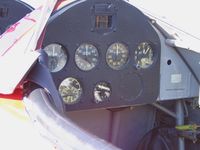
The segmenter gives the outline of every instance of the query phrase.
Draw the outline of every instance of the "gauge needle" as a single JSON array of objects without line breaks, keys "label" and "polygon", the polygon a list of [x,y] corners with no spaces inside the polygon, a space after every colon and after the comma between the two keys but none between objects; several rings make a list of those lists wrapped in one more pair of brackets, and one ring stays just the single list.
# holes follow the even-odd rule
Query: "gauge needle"
[{"label": "gauge needle", "polygon": [[53,56],[56,56],[54,55],[55,53],[55,45],[53,48]]},{"label": "gauge needle", "polygon": [[88,54],[88,45],[86,45],[86,57]]},{"label": "gauge needle", "polygon": [[117,43],[117,56],[119,53],[119,48]]},{"label": "gauge needle", "polygon": [[92,64],[88,61],[87,57],[84,58],[80,57],[79,58],[83,63],[88,64]]},{"label": "gauge needle", "polygon": [[150,49],[149,46],[145,51],[145,48],[143,53],[146,54],[147,54]]}]

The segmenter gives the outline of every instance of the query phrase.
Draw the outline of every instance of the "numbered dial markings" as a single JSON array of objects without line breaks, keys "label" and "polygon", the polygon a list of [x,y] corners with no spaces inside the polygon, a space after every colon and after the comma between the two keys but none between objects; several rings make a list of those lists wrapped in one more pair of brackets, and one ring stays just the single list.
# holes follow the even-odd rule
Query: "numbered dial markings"
[{"label": "numbered dial markings", "polygon": [[122,69],[127,62],[128,60],[129,52],[127,48],[124,44],[120,43],[115,43],[111,45],[108,49],[106,55],[106,61],[109,66],[113,69],[115,70],[119,70]]},{"label": "numbered dial markings", "polygon": [[149,67],[153,64],[154,61],[153,57],[154,59],[154,53],[152,48],[150,44],[146,42],[141,42],[143,43],[140,43],[135,51],[135,60],[136,66],[138,69],[143,68],[141,69],[145,69]]},{"label": "numbered dial markings", "polygon": [[75,60],[76,64],[78,67],[80,69],[84,71],[88,71],[93,69],[97,64],[98,62],[99,54],[97,49],[94,45],[85,43],[83,44],[81,44],[76,51],[75,56]]},{"label": "numbered dial markings", "polygon": [[57,72],[61,70],[65,65],[67,61],[67,56],[65,50],[63,46],[58,44],[49,44],[51,45],[47,45],[44,49],[45,53],[46,52],[48,56],[48,67],[51,72]]},{"label": "numbered dial markings", "polygon": [[77,79],[70,77],[62,81],[62,82],[59,87],[59,92],[65,104],[69,104],[68,105],[77,103],[78,102],[79,102],[82,92],[82,88],[80,84]]}]

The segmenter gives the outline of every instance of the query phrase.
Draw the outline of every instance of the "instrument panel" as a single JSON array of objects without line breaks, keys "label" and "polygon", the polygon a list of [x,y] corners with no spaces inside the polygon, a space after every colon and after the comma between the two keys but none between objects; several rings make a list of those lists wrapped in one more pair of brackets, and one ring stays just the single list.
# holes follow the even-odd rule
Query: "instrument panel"
[{"label": "instrument panel", "polygon": [[4,33],[7,28],[8,28],[13,24],[26,15],[27,13],[31,12],[32,8],[24,3],[19,1],[9,0],[1,0],[0,3],[0,35]]},{"label": "instrument panel", "polygon": [[114,108],[142,104],[147,104],[156,101],[159,93],[160,67],[160,40],[149,19],[136,8],[125,1],[121,0],[108,0],[104,1],[100,0],[80,0],[67,5],[54,13],[50,19],[46,30],[46,34],[43,43],[43,47],[48,56],[48,66],[50,70],[57,88],[64,103],[66,111],[70,111],[87,109]]}]

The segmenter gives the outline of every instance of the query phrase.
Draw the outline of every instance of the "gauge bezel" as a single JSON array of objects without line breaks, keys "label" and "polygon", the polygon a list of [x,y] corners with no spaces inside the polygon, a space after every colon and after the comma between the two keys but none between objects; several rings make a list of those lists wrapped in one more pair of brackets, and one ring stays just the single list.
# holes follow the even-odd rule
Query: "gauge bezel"
[{"label": "gauge bezel", "polygon": [[[69,76],[71,77],[67,77],[61,81],[58,87],[58,91],[61,97],[64,104],[67,105],[73,105],[79,103],[81,98],[83,94],[83,87],[80,81],[81,80],[76,79],[78,78],[73,77]],[[79,85],[80,89],[80,93],[77,99],[73,102],[69,103],[65,101],[64,100],[62,96],[60,91],[60,87],[64,81],[68,80],[66,79],[72,79],[76,81]]]},{"label": "gauge bezel", "polygon": [[[100,61],[100,55],[98,47],[97,48],[96,44],[89,42],[84,42],[80,44],[79,44],[77,48],[75,50],[74,57],[74,61],[78,69],[84,72],[88,72],[94,70],[98,65]],[[95,65],[93,65],[95,66],[91,68],[86,70],[82,69],[77,63],[76,59],[77,51],[82,45],[87,45],[85,44],[93,46],[95,49],[98,55],[97,57],[97,61]]]},{"label": "gauge bezel", "polygon": [[[151,41],[145,40],[147,41],[142,41],[138,43],[136,47],[134,49],[134,54],[133,59],[135,68],[138,70],[146,70],[152,68],[157,61],[157,54],[155,50],[156,50],[156,44]],[[135,52],[137,51],[139,46],[141,46],[139,45],[143,43],[148,43],[148,46],[149,44],[151,48],[153,53],[153,58],[152,56],[153,63],[149,65],[149,66],[145,68],[139,67],[137,66],[137,62],[135,58],[136,56]]]},{"label": "gauge bezel", "polygon": [[55,73],[59,72],[63,70],[67,64],[69,60],[69,57],[67,48],[63,45],[59,43],[53,42],[55,43],[50,43],[48,44],[43,48],[48,57],[49,57],[48,53],[46,52],[45,48],[51,45],[56,45],[61,46],[62,51],[65,56],[66,60],[65,58],[65,62],[63,66],[59,69],[55,71],[52,71],[49,69],[51,73]]},{"label": "gauge bezel", "polygon": [[[108,47],[106,51],[105,58],[105,59],[107,66],[113,70],[118,71],[122,70],[127,66],[128,66],[130,59],[130,52],[128,44],[127,44],[124,42],[118,41],[114,41],[116,42],[112,42]],[[128,52],[126,61],[122,66],[118,68],[113,68],[115,67],[110,66],[109,62],[107,60],[107,56],[109,48],[113,45],[115,44],[121,44],[126,48],[127,52]]]}]

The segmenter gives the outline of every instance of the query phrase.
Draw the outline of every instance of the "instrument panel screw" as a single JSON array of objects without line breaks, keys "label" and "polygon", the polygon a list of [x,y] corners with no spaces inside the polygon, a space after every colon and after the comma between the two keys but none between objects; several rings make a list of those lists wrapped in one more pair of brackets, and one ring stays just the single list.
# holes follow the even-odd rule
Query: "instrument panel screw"
[{"label": "instrument panel screw", "polygon": [[156,22],[156,21],[152,19],[151,22],[153,24],[157,23]]}]

